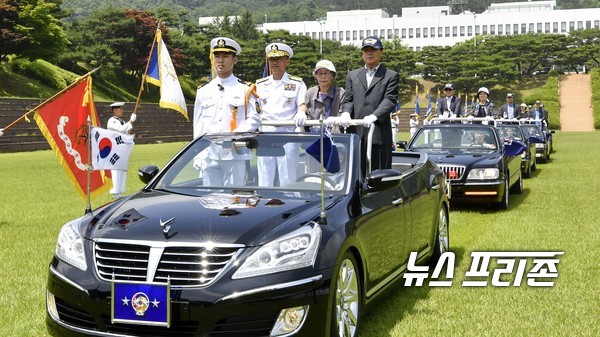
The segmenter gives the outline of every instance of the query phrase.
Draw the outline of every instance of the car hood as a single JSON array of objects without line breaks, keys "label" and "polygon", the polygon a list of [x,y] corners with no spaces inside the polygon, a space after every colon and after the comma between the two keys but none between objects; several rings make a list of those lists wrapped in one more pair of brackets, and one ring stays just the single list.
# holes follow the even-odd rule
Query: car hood
[{"label": "car hood", "polygon": [[460,165],[469,167],[471,166],[482,167],[491,166],[495,166],[498,161],[503,157],[497,153],[492,153],[490,154],[454,154],[438,155],[434,154],[430,155],[431,160],[438,164]]},{"label": "car hood", "polygon": [[[291,197],[278,199],[274,198],[248,197],[222,193],[216,193],[199,196],[183,195],[157,191],[140,192],[124,200],[117,201],[98,212],[84,231],[84,236],[89,239],[117,239],[174,242],[209,242],[227,244],[258,245],[273,235],[281,235],[318,216],[320,211],[320,199],[313,195],[308,198]],[[341,196],[326,198],[326,204],[329,205]]]}]

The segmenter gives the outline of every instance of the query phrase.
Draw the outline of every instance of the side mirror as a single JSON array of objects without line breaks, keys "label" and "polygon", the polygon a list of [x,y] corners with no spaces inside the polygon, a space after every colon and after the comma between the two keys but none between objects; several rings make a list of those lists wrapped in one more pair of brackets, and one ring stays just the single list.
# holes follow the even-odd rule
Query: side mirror
[{"label": "side mirror", "polygon": [[402,180],[402,172],[392,169],[380,169],[372,172],[367,179],[368,191],[366,192],[374,192],[388,189],[397,187],[401,184]]},{"label": "side mirror", "polygon": [[159,171],[158,167],[154,165],[148,165],[142,167],[138,169],[138,176],[141,181],[146,184],[152,180],[156,175]]},{"label": "side mirror", "polygon": [[406,150],[407,148],[407,142],[405,141],[398,141],[396,144],[397,148],[400,148]]}]

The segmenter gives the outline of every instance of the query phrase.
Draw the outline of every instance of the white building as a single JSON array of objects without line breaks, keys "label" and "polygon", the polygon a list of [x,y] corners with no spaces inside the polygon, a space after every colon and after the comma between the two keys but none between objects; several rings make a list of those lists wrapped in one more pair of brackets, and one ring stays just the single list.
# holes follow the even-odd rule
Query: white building
[{"label": "white building", "polygon": [[257,26],[264,33],[271,30],[287,30],[293,35],[303,35],[318,39],[336,40],[346,45],[360,46],[362,39],[371,35],[376,35],[383,39],[400,38],[402,44],[413,50],[419,50],[425,46],[451,46],[459,42],[472,39],[474,35],[513,35],[531,33],[561,33],[565,34],[578,29],[600,29],[600,8],[565,10],[557,9],[555,0],[548,0],[493,4],[483,13],[464,12],[452,16],[450,6],[419,7],[403,8],[403,16],[389,15],[384,9],[340,11],[327,12],[327,18],[315,21],[266,23]]}]

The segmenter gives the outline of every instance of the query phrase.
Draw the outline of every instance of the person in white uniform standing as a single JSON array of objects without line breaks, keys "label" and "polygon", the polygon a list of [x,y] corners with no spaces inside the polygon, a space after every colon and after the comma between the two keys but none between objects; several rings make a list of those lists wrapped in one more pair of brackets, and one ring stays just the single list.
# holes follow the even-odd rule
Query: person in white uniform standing
[{"label": "person in white uniform standing", "polygon": [[[107,129],[119,132],[127,135],[133,128],[133,122],[135,122],[137,117],[135,113],[131,114],[130,120],[126,123],[123,119],[124,108],[125,102],[114,102],[110,106],[114,115],[108,119],[107,125]],[[126,185],[127,171],[119,170],[111,170],[111,175],[113,187],[110,192],[114,198],[120,198],[126,189]]]},{"label": "person in white uniform standing", "polygon": [[[194,138],[207,134],[215,134],[232,132],[251,114],[256,114],[255,98],[251,91],[251,87],[233,75],[234,66],[238,61],[238,56],[241,52],[241,46],[232,39],[224,37],[217,37],[211,41],[212,64],[217,76],[206,84],[198,88],[194,107],[193,128],[193,134]],[[199,154],[195,161],[195,166],[200,170],[204,186],[244,186],[245,173],[245,160],[250,159],[252,154],[248,151],[237,150],[232,147],[226,148],[213,144],[205,151]]]},{"label": "person in white uniform standing", "polygon": [[[275,131],[286,131],[293,132],[295,127],[285,127],[260,126],[260,121],[293,121],[296,127],[303,127],[307,120],[305,99],[307,88],[301,77],[289,75],[286,71],[293,53],[292,48],[282,43],[270,43],[265,49],[269,70],[271,75],[267,77],[257,80],[256,85],[260,113],[253,114],[237,131],[253,131],[260,127],[262,132]],[[275,186],[275,180],[277,173],[279,178],[279,187],[295,181],[297,174],[297,167],[299,159],[299,150],[297,144],[284,144],[285,155],[280,157],[259,157],[257,163],[260,186]]]}]

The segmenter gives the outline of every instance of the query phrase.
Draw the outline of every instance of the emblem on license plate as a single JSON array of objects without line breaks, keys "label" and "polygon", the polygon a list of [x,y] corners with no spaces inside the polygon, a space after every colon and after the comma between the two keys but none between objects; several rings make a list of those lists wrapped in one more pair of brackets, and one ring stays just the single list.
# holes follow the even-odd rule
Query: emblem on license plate
[{"label": "emblem on license plate", "polygon": [[127,282],[113,282],[112,287],[111,316],[112,322],[145,325],[170,326],[170,287],[168,283],[149,283]]}]

